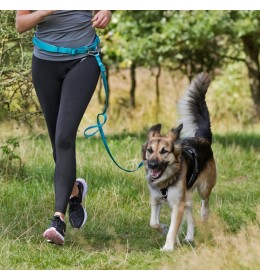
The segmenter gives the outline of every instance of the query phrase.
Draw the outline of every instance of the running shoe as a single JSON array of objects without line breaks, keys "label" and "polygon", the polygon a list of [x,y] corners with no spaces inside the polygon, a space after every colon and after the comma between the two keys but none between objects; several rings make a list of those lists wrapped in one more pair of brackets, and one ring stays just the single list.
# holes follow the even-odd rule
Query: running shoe
[{"label": "running shoe", "polygon": [[64,239],[66,228],[66,224],[61,219],[59,215],[55,216],[51,219],[51,223],[49,227],[43,234],[44,237],[48,242],[57,244],[58,245],[63,245],[64,243]]},{"label": "running shoe", "polygon": [[76,180],[78,187],[79,192],[78,196],[71,197],[69,201],[69,221],[72,227],[75,228],[81,228],[86,223],[87,217],[87,213],[85,209],[82,204],[85,197],[87,193],[88,188],[87,184],[84,179],[79,178]]}]

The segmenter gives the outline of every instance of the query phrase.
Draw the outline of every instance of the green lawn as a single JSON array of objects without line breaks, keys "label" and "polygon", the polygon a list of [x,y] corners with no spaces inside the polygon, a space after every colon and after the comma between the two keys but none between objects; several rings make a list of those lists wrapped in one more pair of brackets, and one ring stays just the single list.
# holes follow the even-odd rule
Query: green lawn
[{"label": "green lawn", "polygon": [[[199,214],[200,204],[197,193],[194,193],[194,215],[196,223],[195,246],[180,245],[171,253],[160,252],[160,247],[164,245],[165,237],[160,236],[149,227],[150,210],[149,203],[149,194],[142,168],[133,173],[126,173],[115,166],[105,150],[100,139],[85,139],[78,136],[77,145],[78,177],[86,178],[89,186],[89,191],[85,202],[88,214],[88,221],[82,230],[73,230],[67,221],[67,232],[64,246],[49,245],[41,235],[48,225],[53,213],[54,196],[52,183],[53,165],[49,140],[44,136],[34,136],[18,139],[20,144],[16,151],[21,158],[24,166],[20,171],[16,168],[6,170],[2,167],[0,175],[0,270],[66,269],[87,270],[122,269],[132,270],[169,269],[260,269],[260,228],[260,134],[235,134],[215,135],[213,147],[218,168],[218,180],[211,197],[211,214],[209,222],[205,225],[201,223]],[[126,168],[135,168],[141,160],[140,149],[146,138],[142,135],[107,137],[110,148],[117,161]],[[165,205],[162,211],[162,222],[169,223],[170,209]]]}]

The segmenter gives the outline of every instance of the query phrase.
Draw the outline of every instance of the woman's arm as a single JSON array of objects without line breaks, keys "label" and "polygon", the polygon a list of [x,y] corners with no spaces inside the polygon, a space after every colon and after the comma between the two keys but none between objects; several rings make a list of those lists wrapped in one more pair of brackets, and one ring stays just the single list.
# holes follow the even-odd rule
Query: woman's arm
[{"label": "woman's arm", "polygon": [[53,10],[40,10],[33,12],[26,10],[18,10],[16,14],[16,30],[20,33],[26,32],[34,27],[43,20],[45,19],[45,17],[53,13],[55,11]]},{"label": "woman's arm", "polygon": [[108,25],[111,20],[112,16],[112,12],[107,10],[102,10],[98,11],[94,11],[94,16],[92,20],[93,24],[92,27],[96,28],[100,28],[103,29]]}]

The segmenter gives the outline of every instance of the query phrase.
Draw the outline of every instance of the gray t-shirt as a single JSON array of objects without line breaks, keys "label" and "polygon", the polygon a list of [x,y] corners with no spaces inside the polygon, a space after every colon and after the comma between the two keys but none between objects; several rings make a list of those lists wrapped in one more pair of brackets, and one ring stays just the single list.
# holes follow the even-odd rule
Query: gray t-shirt
[{"label": "gray t-shirt", "polygon": [[[36,27],[35,35],[41,40],[45,42],[56,46],[72,48],[76,48],[87,45],[91,44],[95,38],[96,33],[91,21],[92,17],[92,12],[84,10],[59,10],[48,16],[40,23]],[[38,58],[47,60],[60,61],[70,60],[84,57],[86,55],[84,54],[73,55],[57,53],[53,53],[41,50],[34,46],[34,55]]]}]

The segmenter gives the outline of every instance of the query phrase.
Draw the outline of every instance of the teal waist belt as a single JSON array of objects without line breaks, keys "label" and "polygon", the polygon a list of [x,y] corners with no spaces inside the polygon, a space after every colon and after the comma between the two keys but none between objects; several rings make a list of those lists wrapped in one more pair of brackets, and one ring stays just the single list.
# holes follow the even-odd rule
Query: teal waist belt
[{"label": "teal waist belt", "polygon": [[33,40],[32,40],[35,46],[42,50],[49,52],[60,53],[72,55],[83,54],[88,54],[93,55],[97,52],[99,51],[98,46],[100,42],[100,40],[98,36],[95,37],[94,42],[90,45],[77,48],[73,48],[61,47],[49,44],[41,40],[34,35]]}]

